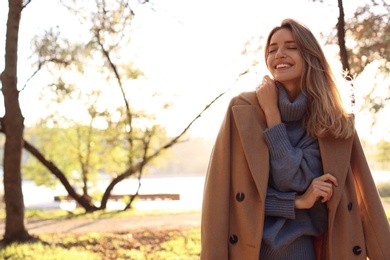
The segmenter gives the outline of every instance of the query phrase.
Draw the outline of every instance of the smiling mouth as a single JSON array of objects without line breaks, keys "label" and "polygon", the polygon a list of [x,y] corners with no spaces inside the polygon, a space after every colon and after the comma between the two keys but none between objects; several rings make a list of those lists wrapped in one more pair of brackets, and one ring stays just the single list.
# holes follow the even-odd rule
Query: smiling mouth
[{"label": "smiling mouth", "polygon": [[289,68],[293,66],[291,64],[283,63],[281,64],[277,64],[275,67],[275,69],[278,69]]}]

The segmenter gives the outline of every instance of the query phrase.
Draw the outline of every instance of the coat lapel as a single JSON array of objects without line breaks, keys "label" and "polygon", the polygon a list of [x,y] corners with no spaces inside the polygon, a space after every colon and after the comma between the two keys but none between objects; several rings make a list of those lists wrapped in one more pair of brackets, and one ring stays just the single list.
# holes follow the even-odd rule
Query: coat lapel
[{"label": "coat lapel", "polygon": [[260,195],[264,200],[266,194],[269,172],[269,156],[268,147],[264,139],[262,134],[266,127],[264,115],[259,106],[251,105],[239,105],[232,108],[234,120],[237,127],[243,148],[247,161],[251,173]]},{"label": "coat lapel", "polygon": [[334,211],[339,203],[341,197],[347,176],[348,170],[350,166],[351,148],[352,150],[353,137],[345,139],[327,137],[325,138],[319,138],[319,144],[323,167],[323,172],[332,174],[337,179],[338,183],[338,187],[335,187],[332,199],[328,203],[328,207],[331,212],[330,213],[332,220],[334,216]]}]

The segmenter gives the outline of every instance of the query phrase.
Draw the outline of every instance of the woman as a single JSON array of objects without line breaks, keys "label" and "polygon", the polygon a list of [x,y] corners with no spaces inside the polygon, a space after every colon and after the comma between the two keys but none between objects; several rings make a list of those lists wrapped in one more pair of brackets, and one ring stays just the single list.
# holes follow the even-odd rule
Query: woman
[{"label": "woman", "polygon": [[287,19],[269,33],[265,48],[265,60],[271,76],[265,76],[256,91],[242,93],[232,99],[214,145],[206,178],[202,211],[201,240],[202,244],[201,259],[219,260],[226,259],[337,259],[390,259],[390,227],[353,123],[353,117],[344,110],[330,67],[318,42],[307,27],[293,19]]}]

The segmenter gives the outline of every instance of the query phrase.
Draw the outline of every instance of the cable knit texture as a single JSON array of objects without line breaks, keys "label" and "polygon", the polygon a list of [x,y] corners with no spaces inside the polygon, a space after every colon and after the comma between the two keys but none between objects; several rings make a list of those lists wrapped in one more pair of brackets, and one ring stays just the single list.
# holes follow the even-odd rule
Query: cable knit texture
[{"label": "cable knit texture", "polygon": [[297,121],[302,119],[306,111],[307,97],[301,92],[296,99],[292,102],[288,99],[288,94],[284,87],[280,82],[276,82],[276,85],[278,89],[279,95],[278,104],[282,119],[283,122],[288,122]]},{"label": "cable knit texture", "polygon": [[322,166],[318,141],[306,134],[302,126],[302,120],[306,110],[307,97],[301,92],[295,100],[291,102],[283,85],[277,81],[278,93],[278,104],[282,119],[282,123],[269,128],[264,131],[264,137],[269,147],[271,169],[265,205],[265,214],[263,240],[260,259],[270,260],[275,259],[315,259],[313,245],[313,238],[323,233],[327,227],[327,212],[326,205],[318,201],[310,210],[295,209],[294,203],[296,194],[303,194],[309,186],[312,180],[322,174]]}]

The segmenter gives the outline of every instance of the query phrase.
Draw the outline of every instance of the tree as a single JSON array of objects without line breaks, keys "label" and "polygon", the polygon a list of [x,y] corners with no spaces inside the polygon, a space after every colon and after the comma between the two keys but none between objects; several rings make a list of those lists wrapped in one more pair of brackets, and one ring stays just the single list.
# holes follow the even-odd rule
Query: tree
[{"label": "tree", "polygon": [[32,238],[27,231],[25,226],[24,211],[24,203],[21,182],[21,159],[23,143],[24,119],[19,104],[19,91],[17,87],[17,56],[18,36],[21,13],[24,7],[22,0],[9,0],[9,9],[7,25],[5,64],[5,68],[0,77],[2,84],[2,90],[4,97],[5,114],[1,121],[1,130],[5,133],[4,162],[4,198],[6,206],[6,215],[5,232],[3,242],[7,244],[9,243],[28,240]]},{"label": "tree", "polygon": [[[384,0],[371,0],[371,2],[357,8],[352,17],[346,19],[342,0],[338,0],[338,6],[339,14],[336,26],[337,37],[329,36],[328,44],[338,44],[339,48],[339,55],[345,78],[349,81],[353,88],[354,80],[369,64],[378,63],[378,75],[380,74],[385,78],[389,75],[390,39],[390,28],[389,24],[390,16],[390,5]],[[362,97],[363,101],[359,111],[367,111],[372,114],[373,121],[371,126],[373,127],[376,123],[377,114],[387,105],[390,97],[390,89],[386,86],[388,90],[387,96],[379,96],[374,94],[379,85],[373,81],[368,92]],[[355,99],[354,92],[352,92],[351,101],[351,105],[355,107]]]},{"label": "tree", "polygon": [[347,49],[345,43],[345,16],[344,12],[343,1],[342,0],[338,0],[338,6],[339,14],[338,21],[336,25],[337,31],[337,36],[340,53],[340,60],[342,64],[343,71],[344,70],[347,74],[346,76],[347,80],[351,80],[352,78],[350,74],[350,67]]},{"label": "tree", "polygon": [[[383,0],[372,0],[370,4],[366,4],[355,11],[354,15],[346,24],[348,38],[352,39],[354,44],[348,49],[348,56],[350,64],[350,71],[352,75],[360,74],[367,66],[376,63],[378,68],[378,75],[381,75],[384,79],[389,76],[390,72],[390,5]],[[387,96],[373,94],[379,84],[372,82],[370,91],[363,97],[364,101],[362,108],[368,110],[374,119],[372,125],[373,127],[376,122],[376,115],[388,104],[390,97],[390,90],[389,86],[384,86],[387,90]]]},{"label": "tree", "polygon": [[358,74],[362,72],[366,66],[375,61],[380,61],[381,63],[380,68],[382,73],[390,74],[390,68],[390,5],[383,0],[371,0],[371,3],[360,7],[356,10],[353,17],[346,22],[347,35],[355,43],[348,49],[348,56],[351,67],[351,74]]},{"label": "tree", "polygon": [[[130,26],[134,13],[127,3],[123,1],[96,1],[94,7],[89,3],[83,4],[67,2],[67,7],[76,14],[81,24],[86,26],[90,29],[83,34],[82,42],[74,42],[62,36],[59,28],[53,28],[47,31],[43,37],[38,37],[34,40],[36,48],[37,60],[37,73],[44,70],[53,76],[53,82],[48,84],[48,89],[55,92],[54,98],[58,106],[71,100],[75,102],[84,102],[83,106],[87,112],[84,119],[90,120],[88,125],[71,118],[67,118],[59,113],[53,114],[45,119],[46,125],[41,126],[45,131],[52,132],[62,130],[67,133],[66,145],[75,147],[71,165],[79,164],[78,170],[83,181],[82,188],[83,194],[79,194],[74,188],[75,181],[70,178],[71,172],[58,163],[58,158],[64,154],[65,149],[61,149],[62,153],[55,155],[44,149],[43,141],[38,141],[39,135],[33,135],[33,142],[25,141],[25,149],[35,157],[62,183],[69,194],[87,211],[105,209],[110,195],[117,184],[130,176],[136,176],[140,179],[147,166],[149,166],[167,150],[176,144],[184,140],[185,135],[193,123],[217,100],[226,92],[222,93],[214,99],[175,137],[168,137],[164,129],[157,123],[155,115],[133,105],[137,98],[131,94],[134,87],[130,84],[142,74],[134,66],[130,61],[129,50],[130,35],[124,32],[130,32]],[[91,182],[92,174],[98,170],[103,171],[111,176],[110,183],[106,188],[100,200],[100,207],[95,206],[89,195],[88,186]],[[112,107],[102,107],[107,99],[107,93],[117,93],[120,98]],[[171,104],[162,102],[157,110],[163,110]],[[94,119],[105,123],[99,127],[94,124]],[[129,208],[134,198],[132,195],[125,209]],[[101,162],[97,163],[93,161],[93,156],[98,156]],[[98,78],[104,79],[98,83],[90,81]],[[158,97],[158,93],[149,93],[149,95]],[[108,161],[115,162],[115,168]],[[87,74],[93,70],[93,76]],[[95,138],[92,146],[91,138]],[[86,112],[79,110],[79,114]],[[88,15],[84,16],[87,9]]]}]

